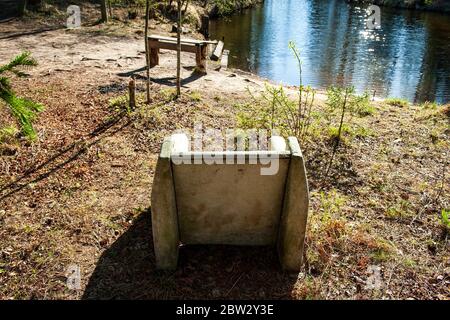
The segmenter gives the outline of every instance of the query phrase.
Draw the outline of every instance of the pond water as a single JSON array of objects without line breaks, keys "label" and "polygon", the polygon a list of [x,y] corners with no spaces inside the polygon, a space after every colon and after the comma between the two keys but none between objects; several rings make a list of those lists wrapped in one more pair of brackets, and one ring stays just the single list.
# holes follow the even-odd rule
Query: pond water
[{"label": "pond water", "polygon": [[369,30],[366,25],[366,6],[350,5],[343,0],[265,0],[264,4],[223,20],[211,21],[210,29],[211,39],[225,39],[225,48],[230,50],[229,63],[230,67],[247,70],[277,82],[294,85],[299,83],[297,63],[288,47],[288,41],[293,40],[301,51],[303,84],[323,89],[331,85],[344,86],[353,85],[358,92],[366,91],[379,97],[398,97],[407,99],[413,102],[434,101],[445,103],[450,101],[450,15],[431,12],[424,12],[381,7],[381,24],[379,29]]}]

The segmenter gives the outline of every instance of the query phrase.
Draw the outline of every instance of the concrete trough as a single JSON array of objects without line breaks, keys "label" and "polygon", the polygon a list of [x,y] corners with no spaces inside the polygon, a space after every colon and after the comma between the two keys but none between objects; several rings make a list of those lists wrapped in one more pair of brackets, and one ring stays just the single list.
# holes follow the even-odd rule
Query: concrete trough
[{"label": "concrete trough", "polygon": [[308,210],[309,195],[305,168],[302,154],[296,138],[289,136],[287,145],[282,137],[271,137],[270,150],[251,151],[203,152],[191,152],[187,135],[177,134],[166,138],[162,146],[156,169],[152,192],[152,224],[157,268],[162,269],[175,269],[178,262],[178,251],[180,244],[271,245],[276,245],[282,267],[287,271],[298,272],[302,264],[303,248]]}]

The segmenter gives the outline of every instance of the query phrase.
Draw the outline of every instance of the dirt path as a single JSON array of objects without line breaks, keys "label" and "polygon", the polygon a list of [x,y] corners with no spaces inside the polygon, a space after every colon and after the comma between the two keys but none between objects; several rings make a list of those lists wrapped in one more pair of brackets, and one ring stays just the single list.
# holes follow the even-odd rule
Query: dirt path
[{"label": "dirt path", "polygon": [[[124,77],[129,76],[133,74],[142,78],[145,74],[145,51],[143,38],[138,36],[120,37],[103,36],[89,29],[70,30],[61,29],[28,35],[3,39],[0,32],[1,43],[0,52],[0,63],[6,63],[13,55],[25,50],[30,51],[39,63],[38,67],[30,70],[30,75],[43,76],[53,73],[65,71],[75,73],[80,69],[86,70],[87,73],[92,73],[99,77],[106,77],[111,81],[125,81]],[[203,90],[227,92],[238,95],[245,92],[247,87],[258,89],[263,87],[263,80],[250,74],[237,71],[214,71],[219,66],[210,61],[210,65],[207,76],[201,77],[192,76],[192,71],[195,64],[195,55],[187,53],[182,53],[182,71],[183,87],[193,90]],[[151,77],[153,81],[162,84],[173,85],[173,78],[176,73],[176,56],[175,51],[161,50],[160,65],[151,69]],[[153,32],[160,33],[165,32],[160,30]],[[233,81],[229,81],[230,77],[234,77]]]}]

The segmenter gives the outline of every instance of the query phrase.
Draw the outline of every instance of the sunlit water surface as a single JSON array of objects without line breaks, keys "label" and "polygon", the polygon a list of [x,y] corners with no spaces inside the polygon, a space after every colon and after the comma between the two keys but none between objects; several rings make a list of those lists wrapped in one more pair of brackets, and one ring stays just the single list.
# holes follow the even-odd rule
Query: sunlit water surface
[{"label": "sunlit water surface", "polygon": [[435,13],[385,8],[381,7],[381,29],[369,30],[366,26],[366,7],[350,5],[343,0],[266,0],[263,5],[223,20],[212,21],[210,27],[211,39],[225,39],[225,48],[231,50],[229,60],[230,66],[254,72],[273,81],[295,85],[299,83],[297,63],[288,47],[288,41],[294,40],[301,52],[303,83],[318,88],[326,88],[331,85],[353,85],[359,93],[367,91],[380,97],[401,97],[415,102],[432,101],[443,103],[450,101],[450,15]]}]

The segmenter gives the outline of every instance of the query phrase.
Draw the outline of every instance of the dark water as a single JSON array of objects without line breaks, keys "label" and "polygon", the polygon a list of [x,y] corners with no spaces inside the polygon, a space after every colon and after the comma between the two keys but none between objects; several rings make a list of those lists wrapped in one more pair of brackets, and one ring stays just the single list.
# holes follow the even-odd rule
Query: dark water
[{"label": "dark water", "polygon": [[225,48],[230,50],[229,62],[231,67],[248,70],[275,81],[294,85],[298,84],[298,73],[297,64],[288,46],[289,39],[295,41],[301,52],[303,63],[303,83],[318,88],[325,88],[331,85],[352,85],[360,92],[367,91],[380,97],[402,97],[414,102],[431,101],[445,103],[450,101],[450,15],[387,8],[381,7],[381,29],[367,30],[365,19],[365,6],[350,6],[343,0],[266,0],[263,5],[227,19],[211,22],[211,38],[220,39],[225,36]]}]

